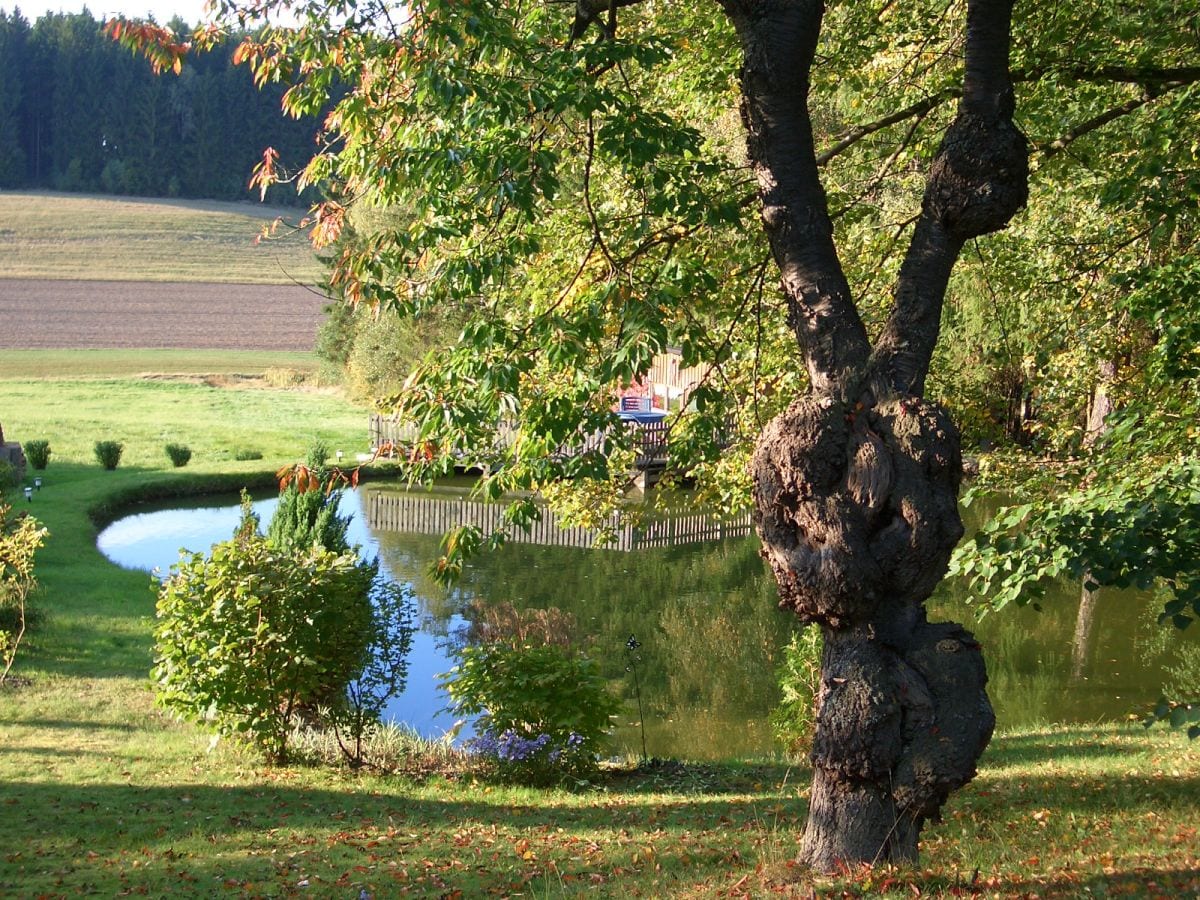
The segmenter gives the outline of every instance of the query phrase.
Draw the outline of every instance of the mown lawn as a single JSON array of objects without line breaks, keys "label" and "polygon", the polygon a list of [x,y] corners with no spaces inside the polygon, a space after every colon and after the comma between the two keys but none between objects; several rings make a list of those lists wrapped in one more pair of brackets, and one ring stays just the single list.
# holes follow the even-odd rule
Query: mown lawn
[{"label": "mown lawn", "polygon": [[[448,771],[413,777],[303,766],[274,768],[156,710],[148,683],[154,599],[147,576],[114,568],[95,551],[93,514],[131,497],[268,481],[277,465],[298,458],[314,436],[352,452],[365,445],[366,413],[334,396],[264,388],[242,389],[110,375],[99,379],[0,379],[0,412],[8,439],[49,438],[54,451],[43,488],[25,508],[46,522],[53,534],[40,559],[44,621],[31,635],[16,669],[20,684],[0,691],[0,802],[5,830],[0,852],[0,896],[196,896],[447,897],[587,895],[609,897],[817,896],[1200,897],[1200,744],[1171,731],[1125,726],[1041,730],[997,736],[983,759],[980,777],[952,800],[943,822],[927,827],[920,866],[815,878],[791,865],[805,811],[808,773],[778,760],[617,771],[590,789],[575,792],[499,787]],[[92,444],[101,437],[125,441],[127,454],[116,472],[104,472],[92,458]],[[190,444],[195,454],[187,469],[173,470],[161,447],[167,440]],[[263,452],[262,461],[233,460],[238,446]]]},{"label": "mown lawn", "polygon": [[316,283],[324,272],[304,234],[284,224],[271,240],[255,240],[277,217],[294,226],[305,213],[302,209],[283,210],[251,203],[122,198],[48,192],[0,192],[0,277],[8,278],[269,284]]}]

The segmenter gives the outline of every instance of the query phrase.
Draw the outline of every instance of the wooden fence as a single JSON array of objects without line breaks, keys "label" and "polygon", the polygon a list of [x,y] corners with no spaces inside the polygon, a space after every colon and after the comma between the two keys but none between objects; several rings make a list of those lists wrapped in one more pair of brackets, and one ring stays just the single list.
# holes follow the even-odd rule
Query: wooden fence
[{"label": "wooden fence", "polygon": [[[509,540],[515,543],[606,549],[629,551],[644,548],[706,542],[748,535],[753,531],[749,511],[728,522],[703,514],[687,514],[659,519],[639,528],[611,521],[615,541],[597,545],[598,531],[582,528],[561,528],[557,518],[551,510],[543,508],[541,518],[527,530],[511,528]],[[503,505],[438,494],[366,491],[363,498],[366,521],[373,530],[423,534],[443,534],[458,526],[476,526],[487,535],[503,528]]]}]

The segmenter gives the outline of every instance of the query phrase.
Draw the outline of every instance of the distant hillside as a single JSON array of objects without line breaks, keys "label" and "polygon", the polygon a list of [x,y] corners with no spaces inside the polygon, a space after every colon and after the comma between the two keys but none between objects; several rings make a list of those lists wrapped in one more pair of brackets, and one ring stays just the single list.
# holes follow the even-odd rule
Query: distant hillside
[{"label": "distant hillside", "polygon": [[255,239],[277,215],[294,222],[301,213],[248,203],[111,198],[72,194],[0,192],[0,278],[75,280],[238,283],[255,284],[317,284],[323,272],[304,235],[286,227],[278,228],[276,237],[256,243]]}]

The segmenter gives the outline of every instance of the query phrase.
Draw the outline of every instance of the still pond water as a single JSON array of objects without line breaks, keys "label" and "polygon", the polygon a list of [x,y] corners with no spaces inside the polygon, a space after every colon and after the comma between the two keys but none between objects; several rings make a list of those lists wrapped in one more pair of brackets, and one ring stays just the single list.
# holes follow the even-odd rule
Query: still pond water
[{"label": "still pond water", "polygon": [[[510,604],[519,609],[558,609],[570,614],[577,639],[630,700],[616,737],[625,750],[640,750],[632,680],[626,669],[625,643],[632,634],[641,642],[639,671],[650,755],[713,760],[766,753],[775,749],[767,719],[778,698],[773,677],[793,624],[774,608],[772,583],[751,536],[715,538],[714,529],[680,526],[645,547],[640,535],[626,536],[621,550],[517,542],[471,561],[454,590],[441,589],[427,575],[447,522],[471,508],[463,492],[448,488],[417,496],[371,484],[343,497],[342,512],[354,513],[349,538],[378,559],[389,578],[412,586],[420,628],[411,654],[407,691],[391,703],[387,715],[429,736],[441,735],[455,723],[435,677],[453,667],[456,650],[465,641],[473,608]],[[929,605],[931,619],[948,618],[967,623],[984,646],[989,669],[989,689],[1001,728],[1121,719],[1144,712],[1167,686],[1194,678],[1200,655],[1200,629],[1182,635],[1154,624],[1161,601],[1148,592],[1101,591],[1088,627],[1077,636],[1080,587],[1065,584],[1047,597],[1042,610],[1011,609],[976,620],[977,609],[963,602],[955,584],[947,581]],[[184,548],[197,552],[230,537],[240,515],[236,501],[204,498],[190,508],[146,509],[112,523],[98,538],[100,550],[123,567],[166,572]],[[255,502],[256,512],[267,522],[276,502],[274,498]],[[569,534],[550,540],[583,543]]]}]

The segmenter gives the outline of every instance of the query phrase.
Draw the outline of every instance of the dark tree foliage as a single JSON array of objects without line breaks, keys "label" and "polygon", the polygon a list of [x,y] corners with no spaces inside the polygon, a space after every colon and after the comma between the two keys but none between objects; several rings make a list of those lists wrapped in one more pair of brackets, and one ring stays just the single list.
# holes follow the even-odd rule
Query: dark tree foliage
[{"label": "dark tree foliage", "polygon": [[[248,187],[248,176],[268,145],[279,152],[282,167],[301,164],[311,155],[317,117],[287,118],[279,111],[286,84],[275,83],[256,88],[247,70],[233,66],[231,56],[242,35],[232,35],[177,74],[156,77],[143,60],[128,53],[102,33],[102,22],[87,12],[76,14],[46,14],[31,24],[18,12],[0,12],[0,189],[37,188],[130,195],[239,200],[258,195]],[[266,194],[271,203],[292,204],[311,200],[286,187],[275,187]],[[179,34],[190,27],[177,20],[169,26]]]}]

